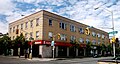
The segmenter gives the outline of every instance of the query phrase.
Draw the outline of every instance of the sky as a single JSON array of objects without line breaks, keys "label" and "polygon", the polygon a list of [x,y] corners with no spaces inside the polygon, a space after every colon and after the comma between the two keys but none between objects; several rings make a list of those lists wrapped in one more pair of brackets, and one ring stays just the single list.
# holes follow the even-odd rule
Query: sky
[{"label": "sky", "polygon": [[[4,34],[8,32],[8,29],[9,23],[13,22],[18,19],[22,18],[21,14],[26,16],[41,10],[46,10],[48,11],[59,15],[76,21],[87,25],[95,27],[95,28],[103,30],[107,32],[111,32],[112,30],[113,29],[108,29],[113,27],[112,24],[112,13],[110,12],[113,12],[113,19],[114,23],[115,31],[118,31],[118,34],[114,34],[116,35],[116,37],[120,38],[120,0],[0,0],[0,32]],[[98,8],[96,11],[95,8]],[[112,36],[111,34],[110,36]]]}]

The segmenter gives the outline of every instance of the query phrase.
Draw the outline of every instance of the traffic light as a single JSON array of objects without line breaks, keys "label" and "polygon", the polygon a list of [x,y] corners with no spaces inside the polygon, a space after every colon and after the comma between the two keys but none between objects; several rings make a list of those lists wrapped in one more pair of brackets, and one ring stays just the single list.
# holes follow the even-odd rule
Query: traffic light
[{"label": "traffic light", "polygon": [[116,41],[115,36],[113,36],[111,40],[112,43],[115,43]]},{"label": "traffic light", "polygon": [[88,27],[85,29],[85,34],[88,35],[90,34],[90,31]]},{"label": "traffic light", "polygon": [[16,34],[19,34],[19,29],[16,29]]},{"label": "traffic light", "polygon": [[60,33],[58,33],[57,38],[60,39],[61,38]]}]

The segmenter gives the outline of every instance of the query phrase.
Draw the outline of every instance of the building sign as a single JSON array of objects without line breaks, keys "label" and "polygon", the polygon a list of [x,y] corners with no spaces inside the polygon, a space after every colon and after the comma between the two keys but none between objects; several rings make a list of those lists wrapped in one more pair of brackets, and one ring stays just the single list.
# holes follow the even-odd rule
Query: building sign
[{"label": "building sign", "polygon": [[35,42],[35,44],[41,44],[41,42]]}]

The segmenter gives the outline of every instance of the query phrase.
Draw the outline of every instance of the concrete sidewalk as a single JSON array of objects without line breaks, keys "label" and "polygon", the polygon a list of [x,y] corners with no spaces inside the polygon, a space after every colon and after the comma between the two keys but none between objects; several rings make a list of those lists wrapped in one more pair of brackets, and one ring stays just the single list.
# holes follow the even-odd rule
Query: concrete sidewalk
[{"label": "concrete sidewalk", "polygon": [[[84,58],[41,58],[33,57],[32,59],[26,58],[23,56],[20,57],[20,58],[17,56],[3,56],[2,54],[2,58],[3,57],[11,58],[24,60],[35,61],[50,61],[63,60],[85,60],[94,59],[92,60],[96,59],[100,59],[98,60],[105,59],[112,59],[114,57],[102,57],[94,58],[90,57]],[[0,55],[0,57],[1,57],[1,56]]]},{"label": "concrete sidewalk", "polygon": [[26,60],[35,61],[53,61],[61,59],[66,59],[64,58],[40,58],[34,57],[31,59],[23,57],[25,56],[20,56],[20,59],[19,56],[8,56],[0,55],[0,57],[3,57],[16,59]]}]

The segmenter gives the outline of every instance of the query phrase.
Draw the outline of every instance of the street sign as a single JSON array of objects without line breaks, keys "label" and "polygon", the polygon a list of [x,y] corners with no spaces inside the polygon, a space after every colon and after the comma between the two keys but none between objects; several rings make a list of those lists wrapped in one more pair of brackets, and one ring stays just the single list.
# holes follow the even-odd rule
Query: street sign
[{"label": "street sign", "polygon": [[111,31],[113,32],[109,32],[109,34],[117,34],[119,32],[117,31]]},{"label": "street sign", "polygon": [[54,41],[52,41],[51,44],[51,46],[54,46]]}]

